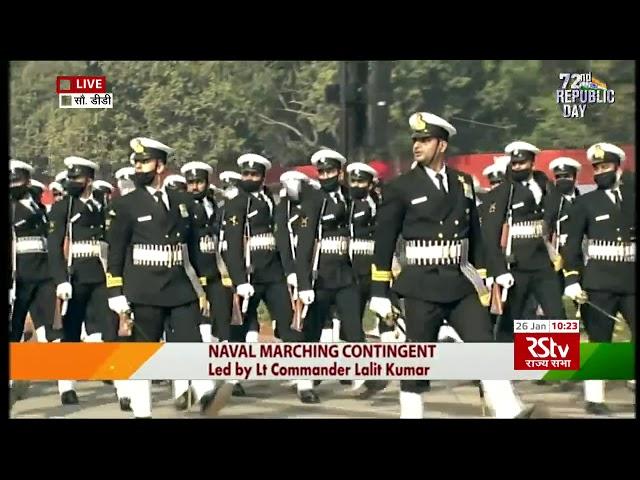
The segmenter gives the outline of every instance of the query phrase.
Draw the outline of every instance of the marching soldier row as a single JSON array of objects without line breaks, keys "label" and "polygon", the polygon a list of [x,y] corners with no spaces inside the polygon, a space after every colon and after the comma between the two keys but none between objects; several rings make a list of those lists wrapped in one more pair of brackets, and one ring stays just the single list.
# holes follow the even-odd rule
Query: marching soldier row
[{"label": "marching soldier row", "polygon": [[[65,159],[66,170],[49,186],[57,198],[49,213],[42,207],[30,164],[10,160],[11,225],[14,238],[11,341],[21,341],[27,311],[32,315],[39,341],[76,341],[258,342],[258,306],[262,300],[275,324],[275,335],[284,342],[318,342],[335,317],[340,321],[339,340],[365,342],[362,324],[367,302],[378,318],[381,341],[394,341],[400,328],[408,341],[433,342],[446,324],[460,342],[513,341],[513,319],[527,318],[527,302],[540,306],[545,318],[565,318],[562,292],[582,306],[582,316],[591,341],[611,341],[614,320],[619,311],[631,326],[634,339],[635,185],[622,174],[623,150],[603,142],[588,149],[598,189],[579,197],[575,182],[580,163],[563,157],[551,163],[555,178],[553,182],[533,167],[538,148],[526,142],[511,142],[501,157],[483,172],[491,182],[490,191],[477,194],[472,177],[445,165],[446,150],[457,129],[440,117],[422,112],[411,115],[414,167],[380,189],[376,171],[364,163],[351,163],[336,151],[324,149],[314,153],[310,162],[318,169],[318,182],[295,170],[282,175],[279,200],[264,185],[271,162],[259,154],[244,154],[237,159],[239,171],[220,174],[220,190],[209,183],[213,169],[203,162],[189,162],[180,169],[181,175],[166,175],[174,150],[154,139],[132,139],[131,165],[115,173],[120,196],[112,200],[113,186],[95,179],[98,164],[76,156]],[[215,415],[233,395],[244,394],[238,381],[174,381],[176,408],[185,409],[191,400],[199,402],[203,414]],[[481,381],[481,391],[497,418],[529,418],[536,406],[523,406],[509,381]],[[136,418],[152,417],[150,381],[115,381],[122,410],[131,410]],[[423,418],[422,394],[430,388],[426,381],[401,381],[401,418]],[[606,414],[603,382],[586,382],[587,411]],[[301,403],[320,402],[311,378],[295,381]],[[79,403],[73,382],[61,380],[59,386],[62,404]],[[363,382],[371,393],[385,387],[386,382]],[[399,274],[391,269],[400,257],[404,261]]]}]

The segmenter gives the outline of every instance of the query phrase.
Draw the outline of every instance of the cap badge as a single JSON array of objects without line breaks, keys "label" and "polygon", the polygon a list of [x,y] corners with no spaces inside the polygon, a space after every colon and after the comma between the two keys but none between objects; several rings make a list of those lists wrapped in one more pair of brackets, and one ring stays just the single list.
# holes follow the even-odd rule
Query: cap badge
[{"label": "cap badge", "polygon": [[604,159],[605,153],[605,152],[600,145],[596,145],[595,149],[594,158],[597,159]]},{"label": "cap badge", "polygon": [[426,131],[427,129],[427,125],[423,118],[422,117],[421,113],[415,113],[411,118],[411,128],[416,131]]},{"label": "cap badge", "polygon": [[134,151],[134,152],[139,154],[144,152],[144,147],[139,139],[135,139],[135,140],[132,147]]}]

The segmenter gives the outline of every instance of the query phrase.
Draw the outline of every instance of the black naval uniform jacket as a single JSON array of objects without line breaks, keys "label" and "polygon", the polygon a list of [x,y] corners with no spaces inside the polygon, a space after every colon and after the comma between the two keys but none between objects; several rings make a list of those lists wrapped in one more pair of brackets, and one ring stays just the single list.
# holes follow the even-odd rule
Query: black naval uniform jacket
[{"label": "black naval uniform jacket", "polygon": [[[23,200],[30,206],[26,206],[20,201],[11,200],[11,205],[14,211],[13,225],[17,239],[28,237],[40,237],[45,247],[47,243],[48,220],[46,212],[44,208],[39,207],[35,201],[29,197]],[[48,262],[48,255],[46,250],[43,252],[35,252],[16,254],[16,280],[23,282],[40,282],[51,278]]]},{"label": "black naval uniform jacket", "polygon": [[133,246],[137,244],[179,248],[180,244],[186,244],[190,262],[194,269],[196,276],[200,276],[197,252],[198,246],[194,226],[193,200],[190,194],[178,191],[166,190],[171,209],[167,213],[146,188],[142,187],[114,200],[111,204],[107,213],[107,236],[109,247],[107,274],[107,284],[109,296],[113,297],[124,294],[130,303],[163,307],[173,307],[183,305],[197,300],[197,296],[193,285],[187,275],[184,263],[170,266],[133,264]]},{"label": "black naval uniform jacket", "polygon": [[317,238],[319,224],[322,223],[322,238],[337,237],[349,238],[348,220],[349,198],[347,189],[343,187],[338,188],[345,202],[340,200],[334,201],[329,193],[322,190],[315,190],[310,186],[302,184],[302,208],[304,213],[298,243],[296,269],[299,291],[318,289],[340,289],[355,283],[356,279],[348,253],[338,254],[321,252],[318,265],[318,274],[316,284],[312,286],[313,256],[315,243]]},{"label": "black naval uniform jacket", "polygon": [[582,289],[608,292],[627,295],[635,293],[635,261],[619,261],[619,259],[602,259],[590,258],[584,266],[582,243],[584,234],[589,241],[596,241],[602,244],[635,244],[635,208],[636,194],[632,184],[623,183],[620,187],[622,198],[622,203],[619,209],[605,192],[600,189],[589,192],[577,198],[568,220],[566,244],[561,251],[564,261],[565,285],[581,282]]},{"label": "black naval uniform jacket", "polygon": [[[79,257],[72,257],[71,272],[68,271],[63,249],[66,233],[69,202],[73,202],[71,214],[72,230],[72,243],[93,241],[98,242],[105,242],[105,208],[92,198],[88,199],[86,203],[79,198],[67,195],[61,200],[54,204],[49,214],[50,218],[49,249],[49,263],[54,283],[59,284],[68,281],[68,275],[70,272],[72,283],[79,284],[93,284],[105,282],[105,271],[99,256]],[[71,255],[71,245],[68,253]]]},{"label": "black naval uniform jacket", "polygon": [[[195,261],[199,267],[200,281],[201,285],[206,285],[207,283],[219,281],[221,276],[216,261],[215,250],[220,229],[220,211],[216,204],[208,199],[199,200],[193,199],[193,219],[194,233],[198,246]],[[213,208],[210,217],[204,204],[205,200]]]},{"label": "black naval uniform jacket", "polygon": [[[376,225],[376,221],[378,206],[372,196],[368,196],[363,199],[352,199],[350,207],[350,228],[353,239],[374,241],[374,237]],[[358,276],[365,276],[370,277],[373,260],[373,254],[365,254],[353,252],[352,260],[353,268]]]},{"label": "black naval uniform jacket", "polygon": [[[224,240],[226,244],[226,252],[223,248],[223,257],[227,266],[233,285],[237,286],[248,282],[247,270],[245,264],[245,222],[249,221],[249,228],[251,237],[262,235],[267,236],[274,235],[274,214],[271,210],[269,204],[260,195],[257,197],[244,191],[240,190],[234,198],[225,200],[224,223]],[[271,283],[284,281],[284,271],[282,266],[280,254],[277,247],[272,249],[256,249],[250,251],[250,263],[252,267],[250,283]],[[269,199],[273,208],[275,209],[275,201],[269,192],[262,189],[261,193]]]},{"label": "black naval uniform jacket", "polygon": [[[287,276],[296,272],[297,252],[298,239],[300,234],[302,222],[305,217],[302,207],[301,202],[293,200],[284,194],[275,208],[276,236],[276,241],[280,255],[285,274]],[[292,248],[289,229],[290,227],[294,243]],[[296,259],[294,260],[294,252],[296,252]]]},{"label": "black naval uniform jacket", "polygon": [[[387,297],[391,273],[392,258],[399,233],[407,243],[413,240],[440,241],[469,240],[468,260],[479,272],[482,277],[486,275],[485,259],[475,195],[471,176],[446,166],[448,189],[447,195],[440,192],[422,166],[417,167],[398,177],[387,185],[377,217],[378,226],[375,236],[374,264],[372,268],[372,296]],[[442,303],[457,301],[475,291],[473,285],[463,274],[458,265],[414,265],[406,264],[393,284],[393,290],[401,296]]]},{"label": "black naval uniform jacket", "polygon": [[549,193],[544,198],[544,216],[545,224],[548,225],[550,234],[554,234],[559,237],[559,244],[562,248],[566,242],[567,234],[566,229],[568,224],[568,220],[574,207],[575,203],[580,195],[579,190],[576,188],[573,193],[573,199],[568,198],[559,192],[557,188],[554,187],[549,189]]},{"label": "black naval uniform jacket", "polygon": [[[535,198],[531,190],[521,183],[510,180],[506,180],[491,192],[490,197],[485,199],[483,218],[483,232],[488,250],[492,252],[490,256],[492,260],[489,266],[489,272],[490,276],[496,277],[508,272],[505,255],[500,246],[500,241],[503,223],[506,222],[510,187],[514,187],[511,204],[513,225],[520,222],[539,222],[544,221],[544,208],[548,185],[537,182],[541,188],[543,195],[539,204],[536,204]],[[512,238],[512,252],[514,259],[511,267],[520,271],[536,271],[553,268],[544,240],[542,235],[535,238]],[[544,226],[544,231],[548,233],[548,226]]]}]

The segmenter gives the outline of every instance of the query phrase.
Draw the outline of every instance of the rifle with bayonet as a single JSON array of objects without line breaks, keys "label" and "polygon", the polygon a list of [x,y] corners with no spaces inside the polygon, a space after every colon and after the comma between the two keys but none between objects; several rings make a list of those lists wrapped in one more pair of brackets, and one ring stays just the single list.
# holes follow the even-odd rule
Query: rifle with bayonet
[{"label": "rifle with bayonet", "polygon": [[[66,262],[67,282],[71,285],[72,277],[73,260],[72,251],[73,225],[72,218],[73,202],[74,198],[70,195],[67,200],[69,201],[66,221],[64,242],[63,243],[63,254]],[[63,317],[67,314],[69,299],[57,299],[54,314],[53,330],[59,330],[63,328]]]},{"label": "rifle with bayonet", "polygon": [[[312,261],[312,270],[311,287],[313,291],[318,277],[318,272],[320,255],[322,239],[322,218],[324,215],[328,199],[324,198],[318,219],[317,235],[314,243]],[[304,320],[308,312],[308,305],[305,305],[302,311],[301,316]]]},{"label": "rifle with bayonet", "polygon": [[[512,235],[513,217],[512,206],[514,190],[514,184],[510,182],[510,187],[506,211],[506,216],[502,226],[500,241],[500,246],[505,256],[507,271],[510,271],[514,259],[512,251]],[[490,313],[497,315],[503,315],[504,303],[507,301],[508,289],[504,289],[495,281],[492,286]]]},{"label": "rifle with bayonet", "polygon": [[16,293],[16,277],[17,255],[17,247],[16,243],[17,241],[14,223],[15,221],[15,203],[12,202],[11,207],[11,232],[12,236],[11,247],[11,279],[12,283],[9,298],[10,311],[9,312],[9,328],[11,331],[12,325],[12,319]]},{"label": "rifle with bayonet", "polygon": [[[298,296],[298,292],[296,287],[289,286],[289,291],[293,313],[291,327],[294,331],[303,332],[303,323],[304,319],[302,313],[304,306],[301,300]],[[295,238],[292,226],[292,220],[290,219],[291,201],[287,198],[287,224],[292,260],[295,264],[296,258],[296,253]]]}]

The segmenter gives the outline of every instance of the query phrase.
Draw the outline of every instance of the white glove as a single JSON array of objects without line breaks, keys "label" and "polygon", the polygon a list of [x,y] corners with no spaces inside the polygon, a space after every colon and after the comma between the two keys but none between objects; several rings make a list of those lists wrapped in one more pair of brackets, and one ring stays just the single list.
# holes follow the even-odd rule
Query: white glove
[{"label": "white glove", "polygon": [[108,301],[109,308],[116,313],[119,314],[130,310],[130,307],[126,298],[123,294],[112,298],[109,298]]},{"label": "white glove", "polygon": [[306,290],[298,292],[298,296],[303,303],[305,305],[309,305],[313,303],[315,299],[315,294],[313,290]]},{"label": "white glove", "polygon": [[12,304],[15,302],[16,296],[16,290],[15,288],[11,288],[9,291],[9,296],[10,304]]},{"label": "white glove", "polygon": [[566,287],[564,291],[564,295],[579,303],[583,303],[587,299],[587,295],[585,291],[581,287],[580,283],[575,283]]},{"label": "white glove", "polygon": [[243,283],[245,284],[238,285],[236,288],[236,293],[240,296],[244,298],[247,298],[253,296],[255,292],[253,287],[252,285],[248,283]]},{"label": "white glove", "polygon": [[62,300],[66,300],[72,298],[72,285],[68,282],[63,282],[65,283],[58,284],[56,290],[56,296]]},{"label": "white glove", "polygon": [[388,298],[382,297],[371,297],[369,305],[369,309],[380,316],[380,317],[384,318],[392,312],[392,306],[391,302]]},{"label": "white glove", "polygon": [[296,273],[292,273],[287,276],[286,281],[288,285],[294,288],[297,288],[298,284],[297,281],[297,277]]},{"label": "white glove", "polygon": [[494,277],[487,277],[485,280],[485,282],[486,288],[490,290],[491,289],[494,282]]},{"label": "white glove", "polygon": [[495,278],[495,283],[499,284],[501,286],[506,289],[510,288],[515,282],[514,278],[511,273],[505,273]]}]

